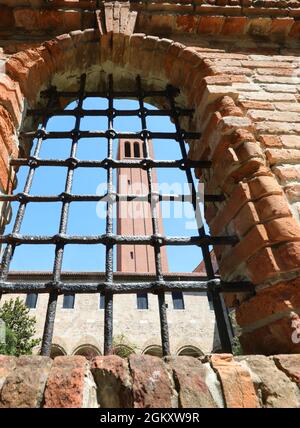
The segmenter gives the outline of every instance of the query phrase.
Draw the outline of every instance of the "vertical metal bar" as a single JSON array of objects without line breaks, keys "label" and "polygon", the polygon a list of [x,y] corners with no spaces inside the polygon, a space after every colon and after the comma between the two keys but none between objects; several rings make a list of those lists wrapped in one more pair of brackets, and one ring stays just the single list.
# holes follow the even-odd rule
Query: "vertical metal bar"
[{"label": "vertical metal bar", "polygon": [[[109,291],[105,291],[105,301],[104,324],[104,355],[108,355],[112,353],[113,339],[113,293]],[[107,195],[108,199],[107,202],[106,225],[106,235],[108,236],[113,234],[113,190],[113,168],[110,166],[107,167]],[[108,285],[113,284],[113,243],[106,243],[106,257],[105,270],[106,282]],[[108,103],[109,112],[108,115],[108,129],[109,131],[113,130],[113,76],[109,74]],[[113,138],[110,136],[107,140],[107,159],[113,159]]]},{"label": "vertical metal bar", "polygon": [[[158,301],[160,320],[160,325],[163,356],[170,355],[170,348],[169,335],[165,297],[165,293],[160,291],[158,294]],[[144,101],[140,75],[137,78],[137,87],[139,106],[139,112],[141,119],[142,130],[144,134],[143,138],[144,156],[146,159],[150,158],[149,143],[149,139],[147,135],[147,129],[146,116],[144,108]],[[152,226],[154,235],[159,235],[159,228],[157,220],[157,209],[156,204],[159,203],[159,199],[153,194],[152,168],[147,168],[147,178],[151,203],[150,204],[152,219]],[[160,247],[159,243],[155,243],[154,248],[156,275],[156,280],[163,285],[164,281],[162,270],[161,255]]]},{"label": "vertical metal bar", "polygon": [[218,332],[223,352],[230,353],[232,352],[232,348],[230,336],[229,332],[230,320],[227,312],[223,306],[221,296],[219,292],[214,285],[210,290],[214,309],[218,330]]},{"label": "vertical metal bar", "polygon": [[[226,320],[228,314],[224,312],[219,292],[214,286],[209,292],[212,298],[217,325],[222,348],[224,352],[231,352],[231,342]],[[171,117],[173,120],[175,125],[177,136],[181,151],[183,160],[188,160],[188,155],[186,149],[185,142],[182,136],[183,135],[176,108],[174,96],[174,90],[170,85],[167,89],[169,101],[171,109]],[[197,198],[197,194],[191,170],[188,166],[185,169],[187,179],[192,197],[192,203],[195,213],[196,222],[197,222],[198,233],[200,237],[205,236],[204,222],[203,221],[199,205]],[[208,245],[201,245],[202,253],[208,278],[211,279],[215,278],[211,257]]]},{"label": "vertical metal bar", "polygon": [[[1,269],[0,280],[4,282],[7,278],[11,261],[13,256],[16,245],[9,243],[6,247],[3,254],[1,264]],[[27,202],[20,202],[16,217],[12,231],[13,235],[19,233],[21,228],[25,213]],[[33,161],[30,166],[24,187],[23,192],[29,195],[32,185],[32,184],[37,166]],[[42,135],[37,139],[37,143],[32,157],[38,157],[42,146],[43,141],[43,137]],[[54,88],[52,88],[47,106],[48,109],[53,105],[56,99],[56,92]],[[45,115],[42,119],[42,122],[40,131],[42,132],[46,130],[46,126],[50,116]]]},{"label": "vertical metal bar", "polygon": [[[190,168],[186,167],[185,170],[187,180],[192,198],[192,203],[195,215],[199,237],[205,236],[204,222],[203,221],[198,201],[197,200],[197,194],[191,170]],[[176,108],[174,97],[174,90],[170,85],[167,89],[168,95],[171,111],[171,117],[173,120],[176,129],[177,137],[179,143],[182,156],[183,160],[187,160],[188,156],[186,148],[184,139],[182,137],[182,131],[179,120],[179,117],[177,113]],[[207,276],[212,280],[215,276],[211,260],[210,253],[208,245],[202,245],[201,248],[206,270]]]},{"label": "vertical metal bar", "polygon": [[[50,356],[51,351],[52,340],[54,328],[58,294],[56,290],[50,292],[49,297],[42,341],[41,354],[42,355]],[[72,142],[70,154],[70,158],[75,158],[77,153],[81,116],[80,110],[82,109],[84,98],[86,75],[82,75],[80,81],[80,89],[79,94],[78,109],[75,113],[76,120],[75,123],[74,132],[72,135]],[[53,269],[53,283],[59,284],[61,278],[61,274],[64,251],[64,243],[57,243],[55,250],[55,257]],[[70,201],[63,201],[62,205],[59,229],[59,234],[64,234],[67,232],[67,228],[70,205]],[[65,193],[71,193],[72,189],[74,174],[74,167],[68,166],[65,188]]]}]

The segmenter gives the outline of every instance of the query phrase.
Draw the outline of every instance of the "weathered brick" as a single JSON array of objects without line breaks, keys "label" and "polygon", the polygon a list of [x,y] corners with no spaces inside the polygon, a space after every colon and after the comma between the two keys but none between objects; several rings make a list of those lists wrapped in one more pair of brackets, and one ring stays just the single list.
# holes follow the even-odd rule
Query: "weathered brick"
[{"label": "weathered brick", "polygon": [[0,355],[0,398],[1,396],[1,391],[7,377],[11,375],[11,374],[14,370],[16,366],[16,358],[13,356]]},{"label": "weathered brick", "polygon": [[274,105],[271,103],[260,101],[240,101],[239,105],[240,104],[244,109],[253,109],[270,110],[274,110]]},{"label": "weathered brick", "polygon": [[300,389],[300,355],[274,355],[273,359],[277,367],[285,373],[291,380],[297,384]]},{"label": "weathered brick", "polygon": [[201,16],[199,22],[198,29],[198,33],[203,34],[216,34],[220,33],[224,23],[225,19],[225,17],[221,16]]},{"label": "weathered brick", "polygon": [[231,278],[234,273],[240,265],[248,260],[252,256],[262,248],[268,245],[269,239],[265,227],[262,225],[257,225],[252,227],[249,232],[245,235],[241,241],[232,248],[220,262],[220,273],[227,279]]},{"label": "weathered brick", "polygon": [[168,374],[162,360],[158,358],[145,355],[137,356],[134,355],[129,358],[129,365],[132,377],[133,385],[134,408],[154,407],[165,408],[173,407],[173,397],[174,393],[172,387]]},{"label": "weathered brick", "polygon": [[0,407],[11,408],[32,408],[41,407],[43,400],[44,391],[46,383],[52,363],[51,358],[36,356],[22,356],[17,360],[17,364],[15,369],[6,379],[1,391]]},{"label": "weathered brick", "polygon": [[234,227],[239,236],[243,236],[253,225],[258,224],[260,220],[256,211],[255,206],[252,202],[248,202],[250,203],[245,204],[234,219],[233,222]]},{"label": "weathered brick", "polygon": [[287,148],[295,148],[300,149],[300,136],[298,135],[281,135],[280,138],[281,141],[283,146]]},{"label": "weathered brick", "polygon": [[45,408],[64,408],[97,407],[96,392],[96,387],[89,369],[88,361],[83,356],[73,356],[71,357],[58,357],[55,359],[47,381],[45,393]]},{"label": "weathered brick", "polygon": [[236,359],[242,363],[245,368],[249,368],[252,380],[255,386],[257,394],[261,401],[261,407],[270,408],[287,408],[297,406],[299,402],[300,393],[297,389],[297,386],[291,382],[287,376],[276,368],[276,366],[272,360],[262,355],[258,355],[256,356],[247,356],[237,357]]},{"label": "weathered brick", "polygon": [[240,183],[234,190],[232,194],[225,204],[222,210],[221,210],[210,224],[210,227],[213,234],[218,234],[223,227],[226,226],[242,207],[246,203],[250,200],[251,197],[248,185],[245,183]]},{"label": "weathered brick", "polygon": [[[300,295],[297,287],[299,286],[299,278],[297,279],[274,284],[268,288],[260,290],[255,296],[241,304],[236,313],[238,324],[243,327],[252,325],[253,327],[259,327],[259,322],[275,314],[281,314],[283,318],[288,312],[300,306]],[[286,247],[286,243],[280,246],[282,249],[282,254]],[[290,330],[292,333],[292,327],[290,324]],[[291,339],[288,336],[284,340]],[[285,299],[281,299],[283,295]]]},{"label": "weathered brick", "polygon": [[259,140],[264,146],[269,147],[282,147],[282,142],[279,136],[273,135],[260,135]]},{"label": "weathered brick", "polygon": [[255,207],[258,215],[261,221],[266,221],[274,218],[281,217],[286,217],[292,215],[287,202],[283,195],[273,195],[271,196],[264,197],[255,201]]},{"label": "weathered brick", "polygon": [[241,35],[245,33],[247,28],[248,22],[247,18],[245,16],[242,16],[238,17],[226,17],[226,19],[222,29],[222,34],[227,36],[232,34],[237,35]]},{"label": "weathered brick", "polygon": [[275,68],[258,68],[257,67],[256,72],[261,75],[281,76],[291,76],[296,74],[295,71],[295,69],[291,67],[289,68],[277,68],[273,67]]},{"label": "weathered brick", "polygon": [[290,201],[296,201],[300,199],[300,185],[299,183],[295,183],[293,184],[289,184],[284,187],[284,191],[286,195]]},{"label": "weathered brick", "polygon": [[260,406],[250,377],[250,372],[237,362],[233,358],[231,354],[215,354],[210,356],[210,361],[213,368],[217,373],[221,383],[227,408],[256,408]]},{"label": "weathered brick", "polygon": [[286,217],[280,218],[265,223],[265,227],[269,238],[272,243],[284,241],[300,240],[300,226],[293,217]]},{"label": "weathered brick", "polygon": [[102,408],[112,408],[133,407],[133,397],[130,373],[129,372],[128,364],[126,360],[116,355],[111,355],[109,358],[105,357],[97,357],[93,360],[91,369],[98,388],[98,397],[99,403]]},{"label": "weathered brick", "polygon": [[300,104],[298,103],[275,103],[275,106],[277,110],[282,111],[299,112],[300,112]]},{"label": "weathered brick", "polygon": [[273,165],[279,163],[288,163],[289,161],[296,162],[300,160],[300,150],[294,149],[266,149],[265,153],[270,165]]},{"label": "weathered brick", "polygon": [[290,102],[288,101],[295,102],[296,100],[295,94],[282,92],[280,93],[276,93],[266,92],[262,90],[260,91],[246,92],[246,91],[241,93],[240,95],[240,99],[243,100],[248,100],[274,102],[279,101]]},{"label": "weathered brick", "polygon": [[269,246],[261,249],[248,260],[246,264],[249,277],[251,281],[255,284],[260,284],[268,279],[277,275],[280,271],[272,250]]},{"label": "weathered brick", "polygon": [[178,389],[178,399],[180,408],[215,408],[217,406],[206,383],[207,369],[199,360],[192,357],[185,357],[181,356],[179,357],[172,357],[167,359],[166,361],[171,373],[169,374],[173,377]]},{"label": "weathered brick", "polygon": [[[271,355],[280,353],[280,349],[285,349],[287,353],[299,353],[300,349],[300,343],[291,340],[295,330],[292,328],[293,322],[300,323],[300,318],[296,315],[289,315],[285,317],[275,320],[268,320],[268,322],[264,323],[262,327],[258,327],[251,331],[244,332],[240,337],[240,341],[244,352],[251,354],[258,354]],[[294,312],[290,311],[291,314]]]},{"label": "weathered brick", "polygon": [[276,112],[272,111],[254,110],[248,110],[247,115],[254,121],[264,121],[269,120],[283,122],[281,121],[290,122],[300,122],[300,114],[298,114],[294,112]]},{"label": "weathered brick", "polygon": [[285,167],[283,166],[277,166],[272,169],[273,171],[276,175],[282,182],[295,181],[299,180],[300,178],[300,170],[294,166]]},{"label": "weathered brick", "polygon": [[274,248],[273,252],[277,263],[282,273],[283,272],[293,271],[298,269],[300,261],[300,243],[297,241],[293,242],[288,242],[284,244],[278,246]]},{"label": "weathered brick", "polygon": [[255,199],[263,196],[267,196],[269,194],[282,194],[282,190],[280,186],[273,177],[261,176],[263,177],[258,177],[248,182],[249,190],[250,188],[251,197]]}]

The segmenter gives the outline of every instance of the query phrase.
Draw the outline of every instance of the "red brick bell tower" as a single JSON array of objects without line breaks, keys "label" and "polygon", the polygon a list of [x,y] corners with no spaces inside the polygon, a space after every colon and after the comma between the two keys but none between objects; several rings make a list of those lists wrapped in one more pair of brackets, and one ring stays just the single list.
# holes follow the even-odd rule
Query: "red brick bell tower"
[{"label": "red brick bell tower", "polygon": [[[122,201],[118,203],[117,232],[120,235],[151,235],[153,232],[150,205],[148,201]],[[121,272],[155,273],[155,263],[153,246],[147,245],[119,245],[117,248],[117,270]],[[118,168],[117,185],[117,189],[118,193],[123,195],[130,194],[148,194],[149,190],[146,170],[139,168]],[[119,139],[119,144],[118,159],[136,159],[143,158],[143,142],[140,140]],[[162,268],[164,272],[168,271],[166,250],[163,246],[161,249],[162,261]],[[159,233],[163,234],[163,226],[159,206],[157,206]],[[152,176],[153,190],[157,190],[157,177],[155,171],[152,169]],[[149,153],[153,159],[153,150],[152,143],[149,141]]]}]

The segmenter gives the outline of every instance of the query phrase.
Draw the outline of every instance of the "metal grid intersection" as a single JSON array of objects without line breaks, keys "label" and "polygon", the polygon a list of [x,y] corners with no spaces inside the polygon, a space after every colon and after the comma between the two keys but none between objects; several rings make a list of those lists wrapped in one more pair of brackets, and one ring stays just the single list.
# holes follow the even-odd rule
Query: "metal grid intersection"
[{"label": "metal grid intersection", "polygon": [[[231,344],[227,314],[221,299],[220,292],[253,291],[252,285],[247,283],[225,283],[214,273],[208,245],[233,245],[237,243],[237,237],[218,236],[214,237],[206,235],[201,218],[199,203],[192,175],[191,168],[210,168],[211,161],[189,161],[185,144],[186,140],[200,137],[199,133],[183,131],[178,118],[192,114],[193,110],[177,108],[175,100],[179,90],[170,86],[160,91],[143,91],[140,76],[136,77],[136,91],[114,91],[112,74],[108,79],[108,92],[89,92],[85,91],[86,75],[81,75],[79,92],[59,92],[53,87],[44,93],[48,100],[47,106],[43,109],[29,111],[28,114],[42,118],[40,128],[32,132],[23,132],[21,137],[38,140],[33,155],[27,158],[11,159],[11,165],[15,167],[28,166],[29,170],[23,192],[12,195],[0,195],[0,201],[18,201],[19,206],[11,234],[0,235],[0,242],[7,245],[3,253],[0,276],[0,298],[3,293],[48,293],[49,297],[42,342],[41,355],[50,355],[58,296],[66,292],[79,293],[105,293],[104,330],[104,351],[106,355],[112,353],[113,327],[113,295],[119,293],[133,293],[144,291],[155,293],[158,297],[159,314],[163,355],[170,355],[170,348],[165,295],[165,291],[205,291],[212,297],[221,344],[224,351],[231,351]],[[190,200],[193,206],[198,227],[198,235],[190,237],[169,237],[160,235],[157,219],[156,204],[165,200],[183,201],[186,195],[163,195],[153,191],[152,168],[178,168],[185,171],[191,194]],[[96,282],[90,282],[74,280],[67,282],[62,279],[62,265],[65,246],[73,244],[103,244],[106,248],[105,277]],[[29,281],[25,277],[12,280],[9,274],[10,265],[16,246],[24,244],[53,244],[56,249],[51,281]],[[138,277],[138,281],[114,281],[113,265],[115,245],[142,245],[151,245],[154,249],[156,271],[154,280],[149,281],[145,276]],[[165,245],[196,245],[201,247],[207,275],[181,280],[167,280],[163,274],[161,260],[161,248]],[[149,236],[121,236],[113,233],[113,207],[118,201],[133,200],[149,201],[151,209],[153,234]],[[106,203],[106,234],[89,236],[71,236],[67,234],[67,229],[70,206],[73,201],[101,201]],[[62,202],[58,234],[51,236],[22,235],[20,231],[27,204],[37,202]],[[42,166],[57,166],[67,168],[67,174],[64,192],[58,195],[30,195],[32,184],[36,169]],[[127,167],[134,168],[142,168],[147,171],[148,195],[122,195],[113,191],[113,170]],[[107,191],[104,195],[72,194],[72,188],[75,168],[104,168],[107,172]],[[98,161],[80,160],[76,157],[79,139],[102,137],[107,139],[107,158]],[[178,160],[153,160],[149,152],[149,141],[155,138],[176,140],[179,144],[182,158]],[[143,159],[121,160],[113,159],[113,141],[120,138],[141,139],[143,143]],[[43,140],[65,138],[71,139],[71,149],[69,159],[43,159],[39,157]],[[138,116],[141,121],[141,133],[116,132],[113,127],[114,119],[119,116]],[[75,116],[75,128],[68,132],[48,132],[46,128],[49,117],[56,116]],[[147,128],[147,116],[168,116],[173,122],[177,132],[150,132]],[[85,116],[107,116],[107,129],[102,131],[80,131],[80,121]],[[103,110],[87,110],[82,107],[86,97],[104,97],[108,99],[108,108]],[[135,110],[118,110],[114,108],[113,98],[137,98],[140,107]],[[145,107],[144,100],[149,97],[164,97],[168,102],[169,109],[150,110]],[[65,110],[57,108],[59,97],[70,99],[78,98],[78,106],[73,110]],[[205,202],[218,202],[224,199],[223,195],[204,195]]]}]

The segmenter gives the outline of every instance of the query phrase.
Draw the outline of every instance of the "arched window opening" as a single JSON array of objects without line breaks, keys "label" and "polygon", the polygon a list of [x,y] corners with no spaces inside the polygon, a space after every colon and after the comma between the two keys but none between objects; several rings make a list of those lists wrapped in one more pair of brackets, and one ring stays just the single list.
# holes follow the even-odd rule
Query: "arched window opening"
[{"label": "arched window opening", "polygon": [[98,348],[92,345],[88,345],[88,344],[86,345],[82,345],[75,350],[73,354],[73,355],[77,355],[84,356],[86,359],[91,360],[97,356],[101,355],[101,353]]},{"label": "arched window opening", "polygon": [[157,345],[147,347],[144,351],[143,354],[148,355],[159,357],[161,357],[163,356],[162,347]]},{"label": "arched window opening", "polygon": [[[66,99],[74,100],[74,92],[60,91],[52,87],[44,94],[48,101],[47,108],[30,110],[28,114],[41,117],[40,126],[31,131],[24,130],[21,136],[32,142],[32,151],[29,157],[11,160],[12,166],[25,170],[15,194],[8,197],[0,195],[0,200],[12,202],[19,209],[14,211],[14,220],[0,240],[6,247],[3,252],[1,273],[3,284],[10,283],[16,292],[33,293],[37,290],[49,293],[43,336],[42,355],[49,355],[57,310],[63,309],[56,301],[63,294],[63,308],[72,309],[78,292],[78,309],[81,294],[97,294],[97,314],[104,307],[104,353],[110,353],[113,346],[113,294],[131,294],[155,292],[158,303],[157,315],[160,319],[162,347],[153,345],[144,352],[150,355],[170,354],[168,314],[165,290],[186,296],[190,291],[212,293],[219,331],[224,350],[230,350],[230,337],[219,291],[213,286],[219,282],[210,268],[211,262],[209,250],[212,244],[232,245],[233,239],[213,239],[205,229],[200,206],[203,202],[198,194],[193,168],[209,169],[212,163],[207,160],[192,161],[188,157],[189,142],[200,138],[199,132],[181,128],[193,112],[176,104],[178,90],[170,86],[155,89],[143,88],[143,81],[139,75],[135,79],[133,92],[115,90],[112,75],[108,79],[106,91],[88,93],[87,77],[82,75],[78,86],[77,101],[72,101],[63,112],[57,107]],[[176,204],[188,204],[189,216],[182,209],[182,214],[164,222],[164,202],[170,203],[173,210]],[[137,203],[137,199],[142,202],[139,219],[132,217],[133,209],[122,219],[119,213],[121,203]],[[119,104],[125,96],[137,103],[133,114]],[[206,276],[191,275],[203,256],[205,260]],[[130,188],[134,189],[134,184],[144,185],[131,193],[122,187],[120,176],[125,173],[124,188],[130,179]],[[98,114],[106,120],[106,129],[99,131],[96,121],[91,119]],[[128,117],[136,116],[135,132],[126,128]],[[176,298],[174,303],[179,310],[184,308],[183,299]],[[216,202],[221,195],[205,195],[206,200]],[[159,106],[169,106],[158,110],[147,104],[147,99]],[[133,279],[127,275],[118,279],[117,273],[135,274]],[[91,116],[82,129],[82,118],[87,116]],[[91,348],[82,348],[80,352],[89,355]],[[43,205],[43,212],[33,212],[39,205]],[[142,317],[153,308],[152,304],[148,311],[138,311]],[[105,293],[102,302],[98,300],[100,292]],[[74,311],[63,311],[65,316],[74,314]],[[158,186],[161,182],[169,184],[167,188]],[[170,148],[176,144],[177,154]],[[180,186],[174,190],[172,186],[179,182]],[[124,150],[118,150],[125,140]],[[42,232],[36,233],[36,227],[40,227]],[[52,207],[56,204],[56,217]],[[143,309],[147,305],[143,297]],[[24,275],[24,265],[28,272]],[[188,187],[190,193],[185,195]]]},{"label": "arched window opening", "polygon": [[188,356],[192,357],[197,358],[204,355],[202,351],[198,348],[193,346],[185,346],[178,351],[178,356]]},{"label": "arched window opening", "polygon": [[51,358],[53,359],[59,356],[63,356],[67,354],[66,353],[64,349],[59,345],[55,344],[54,343],[51,347],[50,359]]},{"label": "arched window opening", "polygon": [[126,141],[128,142],[125,142],[125,157],[130,158],[131,156],[131,146],[130,142]]},{"label": "arched window opening", "polygon": [[140,158],[140,144],[138,142],[134,142],[134,157],[136,158]]}]

